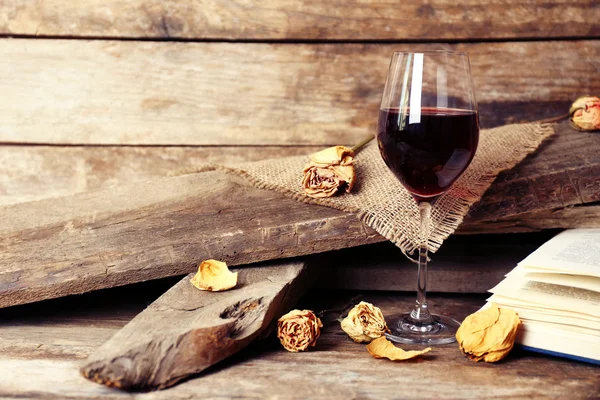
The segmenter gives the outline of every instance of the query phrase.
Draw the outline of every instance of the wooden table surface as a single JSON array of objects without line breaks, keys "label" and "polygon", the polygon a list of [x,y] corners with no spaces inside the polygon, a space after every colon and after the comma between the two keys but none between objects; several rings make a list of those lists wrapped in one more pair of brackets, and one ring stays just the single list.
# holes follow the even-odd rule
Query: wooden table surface
[{"label": "wooden table surface", "polygon": [[[79,375],[78,368],[83,359],[177,280],[173,278],[0,310],[0,398],[87,399],[117,399],[124,398],[147,399],[218,398],[318,398],[330,399],[371,398],[378,399],[403,398],[597,398],[600,393],[600,367],[514,350],[508,358],[497,364],[474,363],[462,355],[456,345],[435,346],[428,356],[410,362],[394,362],[371,358],[363,345],[352,342],[341,329],[337,320],[342,309],[354,302],[365,300],[380,306],[386,315],[406,309],[413,303],[412,293],[337,291],[313,290],[301,300],[300,306],[323,312],[324,331],[313,351],[295,354],[285,351],[273,336],[264,341],[252,344],[249,348],[203,373],[172,388],[158,392],[130,394],[89,382]],[[484,303],[485,295],[438,295],[429,297],[432,308],[459,319],[478,309]]]}]

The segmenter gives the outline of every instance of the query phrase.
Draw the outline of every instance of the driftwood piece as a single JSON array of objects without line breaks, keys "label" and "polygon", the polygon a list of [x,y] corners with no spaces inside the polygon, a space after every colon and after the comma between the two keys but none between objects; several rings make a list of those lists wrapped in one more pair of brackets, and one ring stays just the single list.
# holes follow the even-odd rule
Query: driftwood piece
[{"label": "driftwood piece", "polygon": [[557,0],[540,0],[515,3],[509,0],[498,0],[491,2],[472,0],[457,3],[450,0],[437,0],[425,3],[419,0],[403,1],[400,13],[396,1],[356,0],[337,2],[310,0],[286,2],[271,0],[258,2],[205,0],[200,3],[189,0],[139,0],[124,2],[117,0],[88,0],[84,3],[65,0],[4,0],[0,5],[0,33],[11,35],[128,38],[259,40],[382,40],[419,40],[535,38],[549,38],[599,35],[594,0],[574,0],[568,3]]},{"label": "driftwood piece", "polygon": [[130,390],[165,389],[190,375],[195,374],[224,359],[244,348],[254,339],[267,332],[273,320],[289,310],[310,285],[309,272],[302,261],[289,261],[276,264],[251,267],[239,269],[238,286],[226,292],[207,292],[196,289],[189,281],[193,274],[187,276],[148,307],[89,357],[80,371],[86,378],[105,385]]},{"label": "driftwood piece", "polygon": [[453,49],[469,52],[483,127],[490,127],[523,120],[563,114],[576,96],[600,91],[596,67],[600,62],[600,40],[570,41],[440,44],[346,44],[189,43],[86,40],[15,40],[0,40],[0,76],[10,76],[12,80],[0,82],[0,143],[136,145],[295,145],[354,144],[376,130],[378,111],[391,53],[398,50],[418,50]]}]

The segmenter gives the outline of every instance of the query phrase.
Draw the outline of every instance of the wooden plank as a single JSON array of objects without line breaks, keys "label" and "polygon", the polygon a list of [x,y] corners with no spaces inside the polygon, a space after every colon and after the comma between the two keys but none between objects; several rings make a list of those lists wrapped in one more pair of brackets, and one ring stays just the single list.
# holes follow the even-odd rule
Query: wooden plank
[{"label": "wooden plank", "polygon": [[353,144],[375,130],[378,109],[391,53],[400,49],[455,49],[469,52],[483,126],[489,127],[509,121],[530,120],[563,113],[573,99],[582,94],[600,92],[596,66],[600,64],[600,41],[568,41],[444,44],[362,44],[169,43],[157,42],[5,39],[0,41],[0,76],[11,76],[0,85],[3,95],[0,101],[0,142],[20,143],[222,145],[275,144]]},{"label": "wooden plank", "polygon": [[273,264],[244,268],[238,271],[238,287],[222,293],[203,292],[191,286],[192,272],[153,303],[93,353],[81,368],[82,374],[87,378],[98,383],[127,390],[143,390],[164,389],[219,362],[243,349],[258,337],[271,333],[273,326],[272,322],[289,310],[306,291],[312,282],[306,264],[300,261],[286,261]]},{"label": "wooden plank", "polygon": [[243,147],[190,147],[92,146],[30,146],[6,145],[0,147],[0,205],[10,204],[66,195],[120,185],[136,181],[142,181],[165,177],[177,171],[190,167],[211,164],[230,164],[288,156],[306,154],[319,150],[321,147],[265,146]]},{"label": "wooden plank", "polygon": [[6,306],[192,272],[201,260],[215,258],[237,265],[277,258],[282,258],[354,246],[383,240],[376,232],[366,226],[354,215],[327,208],[301,203],[273,192],[249,187],[244,178],[233,177],[221,172],[209,172],[145,182],[64,197],[2,207],[0,215],[0,306]]},{"label": "wooden plank", "polygon": [[[539,149],[516,167],[500,174],[480,202],[473,206],[465,220],[465,224],[478,221],[492,221],[504,218],[510,218],[515,221],[514,216],[519,214],[565,208],[571,206],[593,203],[600,200],[600,155],[597,150],[600,146],[600,137],[597,133],[581,132],[572,129],[566,121],[556,125],[555,134],[543,143]],[[553,226],[548,219],[546,227],[559,228],[563,225]],[[543,220],[535,224],[538,230]]]},{"label": "wooden plank", "polygon": [[466,223],[460,227],[457,233],[461,234],[500,233],[517,233],[534,232],[546,229],[592,228],[596,228],[600,227],[600,205],[594,204],[547,210],[509,216],[492,220],[487,220],[474,223]]},{"label": "wooden plank", "polygon": [[482,0],[468,0],[457,4],[448,0],[434,0],[426,3],[416,0],[403,1],[401,9],[394,0],[374,1],[323,2],[318,0],[284,1],[273,0],[250,3],[240,0],[225,2],[210,0],[199,3],[191,1],[135,1],[125,4],[116,0],[87,0],[85,4],[63,0],[36,0],[24,2],[5,0],[0,6],[0,33],[11,35],[60,36],[79,37],[83,36],[102,37],[252,40],[301,40],[305,39],[328,40],[371,40],[375,39],[400,40],[535,38],[586,36],[590,37],[599,36],[598,13],[593,0],[576,0],[569,2],[558,0],[543,0],[519,2],[500,0],[489,2]]},{"label": "wooden plank", "polygon": [[[329,399],[366,398],[393,398],[402,387],[402,397],[421,398],[445,398],[449,396],[467,399],[494,398],[561,398],[578,399],[593,398],[600,390],[597,367],[585,364],[523,352],[516,350],[504,361],[494,365],[476,364],[464,357],[456,345],[434,347],[432,354],[419,362],[393,363],[372,358],[362,345],[354,343],[343,333],[336,319],[340,316],[339,310],[358,300],[355,293],[328,291],[312,291],[298,306],[316,310],[325,310],[323,331],[315,349],[306,353],[293,354],[283,350],[274,338],[258,343],[207,372],[167,390],[149,393],[129,394],[89,382],[80,376],[77,369],[79,362],[67,357],[21,357],[3,356],[0,360],[0,397],[5,398],[80,399],[135,399],[140,400],[202,398],[260,398],[287,397]],[[429,297],[432,308],[461,319],[478,309],[484,302],[485,296],[433,296]],[[412,294],[402,295],[363,293],[360,299],[376,304],[388,315],[407,309],[414,301]],[[111,322],[105,324],[105,319],[110,317],[100,300],[92,304],[84,304],[78,311],[87,315],[79,321],[73,320],[73,326],[86,327],[93,318],[97,327],[106,326],[115,332],[120,328]],[[82,348],[86,346],[86,337],[73,329],[68,336],[55,330],[53,336],[47,335],[42,343],[68,346],[72,343],[79,343]],[[40,323],[40,318],[35,318],[21,306],[21,312],[12,323],[25,327]],[[48,307],[47,311],[57,317],[70,318],[73,310],[66,312],[60,308]],[[4,326],[0,326],[0,338],[5,338]],[[417,386],[405,384],[417,380],[423,384]],[[142,301],[137,304],[140,311],[146,304]],[[114,302],[109,296],[104,296],[108,302]],[[111,306],[113,312],[120,309]]]}]

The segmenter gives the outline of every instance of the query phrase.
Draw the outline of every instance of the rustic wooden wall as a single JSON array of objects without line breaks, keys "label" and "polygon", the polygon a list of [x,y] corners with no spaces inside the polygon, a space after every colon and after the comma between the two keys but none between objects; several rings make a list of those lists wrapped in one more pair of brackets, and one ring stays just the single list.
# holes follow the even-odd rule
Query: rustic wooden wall
[{"label": "rustic wooden wall", "polygon": [[326,144],[353,143],[374,129],[376,113],[391,51],[403,49],[454,48],[469,51],[484,127],[562,114],[573,98],[586,93],[600,93],[598,70],[600,63],[600,12],[594,0],[493,0],[469,0],[458,5],[448,0],[420,1],[278,1],[132,1],[3,0],[0,4],[0,147],[0,205],[100,188],[162,176],[181,166],[214,162],[232,162],[306,153]]}]

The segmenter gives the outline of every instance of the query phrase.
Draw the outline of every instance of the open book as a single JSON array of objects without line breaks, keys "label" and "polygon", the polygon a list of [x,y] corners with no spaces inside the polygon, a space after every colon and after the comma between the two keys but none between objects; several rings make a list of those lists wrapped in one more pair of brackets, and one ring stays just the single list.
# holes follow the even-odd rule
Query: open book
[{"label": "open book", "polygon": [[575,229],[562,232],[543,245],[521,262],[497,286],[490,290],[493,294],[487,301],[496,303],[500,307],[512,308],[517,312],[522,322],[517,337],[516,342],[531,350],[574,358],[583,361],[600,364],[600,229]]}]

